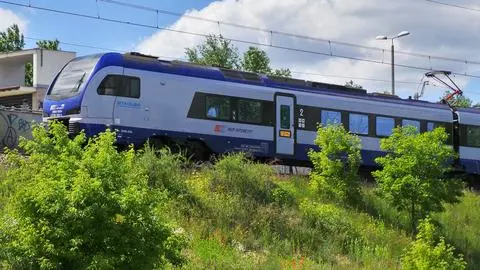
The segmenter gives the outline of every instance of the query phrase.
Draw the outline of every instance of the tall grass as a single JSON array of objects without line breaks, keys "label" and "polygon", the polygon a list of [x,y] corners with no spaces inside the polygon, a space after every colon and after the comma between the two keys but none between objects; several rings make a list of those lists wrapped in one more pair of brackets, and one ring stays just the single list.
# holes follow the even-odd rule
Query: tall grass
[{"label": "tall grass", "polygon": [[[409,241],[408,237],[385,225],[381,220],[377,220],[355,210],[316,200],[316,193],[310,189],[307,178],[297,176],[287,180],[278,177],[270,167],[252,162],[241,154],[226,155],[215,162],[214,166],[193,170],[181,170],[177,161],[166,153],[157,157],[145,152],[149,159],[161,158],[163,161],[148,160],[157,171],[163,168],[176,174],[170,177],[170,181],[166,181],[165,172],[152,174],[152,182],[163,184],[154,186],[171,190],[171,213],[188,233],[190,240],[190,248],[186,254],[190,262],[188,269],[206,268],[229,269],[329,269],[365,268],[372,269],[398,268],[398,262],[403,250]],[[159,166],[164,161],[168,165]]]},{"label": "tall grass", "polygon": [[[479,231],[480,225],[480,198],[478,194],[465,190],[464,195],[457,204],[445,204],[445,211],[432,214],[433,221],[438,225],[440,229],[439,233],[445,237],[447,243],[451,244],[456,248],[456,252],[462,253],[467,263],[467,269],[480,269],[480,235]],[[364,201],[364,207],[367,213],[393,227],[399,232],[407,235],[410,222],[407,213],[397,211],[394,207],[375,195],[373,187],[363,187]]]},{"label": "tall grass", "polygon": [[440,223],[442,233],[450,243],[454,245],[464,255],[470,269],[480,269],[480,198],[478,194],[469,191],[465,191],[465,195],[459,203],[454,205],[446,205],[446,212],[436,214],[432,216]]}]

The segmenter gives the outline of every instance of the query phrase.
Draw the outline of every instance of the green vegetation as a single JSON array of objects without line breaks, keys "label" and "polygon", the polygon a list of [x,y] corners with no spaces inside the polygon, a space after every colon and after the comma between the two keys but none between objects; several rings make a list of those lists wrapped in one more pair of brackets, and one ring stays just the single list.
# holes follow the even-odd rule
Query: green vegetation
[{"label": "green vegetation", "polygon": [[73,140],[69,140],[63,124],[52,124],[47,134],[45,129],[37,127],[33,132],[34,139],[30,141],[22,141],[21,147],[27,151],[28,158],[23,158],[16,152],[9,152],[7,156],[7,174],[2,183],[2,192],[9,197],[2,211],[0,227],[2,247],[0,253],[12,268],[40,268],[45,269],[60,268],[73,269],[130,267],[150,268],[168,263],[176,264],[181,262],[179,252],[181,241],[168,226],[168,220],[161,215],[166,197],[163,191],[148,188],[146,171],[138,168],[133,150],[120,153],[113,147],[115,135],[108,131],[81,148],[85,141],[85,135],[78,136]]},{"label": "green vegetation", "polygon": [[348,201],[352,203],[358,202],[359,198],[359,178],[357,173],[360,165],[361,156],[360,155],[361,144],[360,140],[357,136],[347,133],[342,124],[332,125],[326,128],[319,128],[317,137],[315,140],[315,144],[320,147],[321,151],[316,152],[312,150],[309,153],[309,157],[315,167],[311,175],[313,188],[319,193],[329,199],[342,201],[344,202]]},{"label": "green vegetation", "polygon": [[379,192],[401,211],[409,211],[412,232],[415,231],[417,220],[425,218],[431,212],[438,212],[444,209],[443,202],[452,203],[458,202],[458,197],[462,195],[462,182],[457,179],[446,178],[446,174],[450,169],[449,162],[455,158],[454,150],[445,144],[448,136],[443,128],[437,128],[431,132],[420,133],[412,126],[394,128],[392,136],[381,140],[381,148],[388,152],[387,156],[376,158],[377,163],[383,166],[383,169],[373,173],[379,185]]},{"label": "green vegetation", "polygon": [[291,71],[287,68],[282,68],[274,70],[270,67],[270,60],[266,52],[256,47],[250,46],[247,51],[244,51],[243,58],[239,55],[238,48],[231,44],[230,40],[224,39],[222,35],[208,35],[205,39],[203,43],[194,47],[185,49],[185,53],[188,61],[198,64],[216,66],[224,68],[241,70],[251,72],[256,72],[281,77],[291,77]]},{"label": "green vegetation", "polygon": [[[80,268],[191,269],[404,269],[476,269],[480,263],[480,238],[477,230],[480,226],[479,198],[467,190],[456,205],[440,200],[445,211],[433,213],[418,226],[419,233],[411,238],[411,216],[408,210],[399,209],[388,198],[376,195],[380,188],[359,184],[357,171],[360,158],[357,137],[334,125],[319,128],[317,142],[321,150],[309,152],[316,167],[310,177],[294,176],[287,178],[279,175],[269,166],[253,162],[244,154],[239,153],[224,155],[213,163],[195,167],[179,154],[173,154],[165,148],[157,151],[147,146],[140,150],[117,151],[114,146],[115,133],[108,131],[87,143],[83,134],[71,140],[62,124],[54,124],[48,128],[35,127],[33,140],[20,142],[28,156],[20,156],[16,151],[9,151],[0,171],[0,242],[0,265],[6,269],[76,269]],[[397,132],[399,146],[406,140],[417,140],[416,134]],[[441,130],[429,134],[440,138]]]},{"label": "green vegetation", "polygon": [[419,224],[419,232],[415,241],[411,245],[410,249],[406,255],[402,259],[402,265],[404,269],[465,269],[466,265],[462,255],[455,257],[454,253],[454,248],[446,243],[443,237],[440,237],[439,243],[435,245],[435,229],[429,218],[427,218]]}]

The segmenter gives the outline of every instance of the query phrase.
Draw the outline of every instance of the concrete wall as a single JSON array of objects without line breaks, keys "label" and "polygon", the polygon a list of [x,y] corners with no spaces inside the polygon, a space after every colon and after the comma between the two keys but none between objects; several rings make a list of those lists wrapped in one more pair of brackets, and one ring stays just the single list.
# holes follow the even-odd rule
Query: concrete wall
[{"label": "concrete wall", "polygon": [[64,65],[76,56],[76,53],[63,51],[38,50],[33,56],[33,86],[45,88],[52,83],[53,80],[56,75]]},{"label": "concrete wall", "polygon": [[0,153],[5,147],[9,148],[13,148],[18,147],[19,137],[32,138],[32,125],[34,122],[39,123],[42,121],[42,115],[38,113],[29,112],[25,111],[13,110],[4,109],[0,108]]},{"label": "concrete wall", "polygon": [[24,65],[21,65],[12,61],[11,60],[12,64],[10,66],[7,62],[7,64],[4,63],[0,65],[0,88],[4,87],[17,86],[24,85],[25,79],[25,70]]}]

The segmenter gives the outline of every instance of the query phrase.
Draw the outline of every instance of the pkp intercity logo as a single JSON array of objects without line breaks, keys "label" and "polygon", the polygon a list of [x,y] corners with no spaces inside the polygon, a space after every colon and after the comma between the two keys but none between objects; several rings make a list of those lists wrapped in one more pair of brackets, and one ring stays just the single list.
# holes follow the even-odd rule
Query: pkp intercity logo
[{"label": "pkp intercity logo", "polygon": [[214,132],[217,133],[225,133],[226,127],[225,125],[218,125],[218,124],[214,126]]}]

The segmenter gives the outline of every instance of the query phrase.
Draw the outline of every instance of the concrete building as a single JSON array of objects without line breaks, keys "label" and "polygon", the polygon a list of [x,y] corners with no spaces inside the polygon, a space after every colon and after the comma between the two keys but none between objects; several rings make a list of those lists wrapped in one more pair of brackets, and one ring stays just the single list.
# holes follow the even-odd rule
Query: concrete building
[{"label": "concrete building", "polygon": [[[41,110],[43,100],[47,87],[51,83],[58,72],[67,62],[76,57],[76,52],[59,51],[55,51],[36,48],[27,50],[5,53],[0,53],[0,106],[12,107],[28,107],[36,111]],[[25,64],[32,63],[33,82],[32,86],[25,86]]]}]

